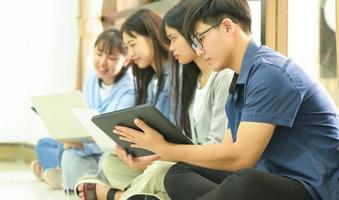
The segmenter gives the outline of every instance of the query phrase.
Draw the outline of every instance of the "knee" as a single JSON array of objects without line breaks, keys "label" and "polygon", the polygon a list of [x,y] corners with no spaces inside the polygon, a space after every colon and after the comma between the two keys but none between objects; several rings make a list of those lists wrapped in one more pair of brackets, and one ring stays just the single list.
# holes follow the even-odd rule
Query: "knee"
[{"label": "knee", "polygon": [[253,187],[257,184],[258,184],[259,178],[258,174],[261,173],[257,170],[253,169],[245,169],[238,171],[228,177],[222,184],[224,184],[224,187],[223,187],[225,191],[232,191],[232,194],[236,195],[238,193],[239,195],[243,195],[243,191],[248,191],[245,193],[250,194]]},{"label": "knee", "polygon": [[85,159],[78,155],[71,149],[64,151],[61,157],[61,164],[63,171],[64,172],[66,173],[70,171],[71,172],[75,170],[78,170],[85,167],[87,164]]},{"label": "knee", "polygon": [[148,166],[145,171],[144,171],[142,176],[144,177],[143,180],[144,181],[148,183],[155,183],[159,181],[163,182],[165,174],[167,173],[172,164],[166,164],[159,162],[154,162],[154,163]]},{"label": "knee", "polygon": [[69,165],[70,166],[73,162],[73,161],[77,160],[76,155],[72,152],[68,150],[65,150],[62,155],[61,158],[61,165],[63,169],[67,169]]},{"label": "knee", "polygon": [[101,161],[101,165],[103,173],[105,174],[109,173],[109,171],[111,168],[111,157],[113,156],[112,154],[104,153],[102,156]]},{"label": "knee", "polygon": [[61,158],[62,162],[67,163],[69,161],[78,160],[80,159],[80,155],[79,157],[74,151],[71,150],[73,149],[68,149],[70,150],[65,150],[63,153]]},{"label": "knee", "polygon": [[47,137],[46,137],[44,138],[39,139],[36,145],[36,150],[41,150],[39,149],[43,148],[47,146],[49,146],[53,147],[51,144],[51,142],[55,141],[51,138]]},{"label": "knee", "polygon": [[177,164],[174,165],[169,169],[164,178],[164,184],[165,190],[168,194],[171,197],[174,192],[175,194],[176,189],[174,188],[176,184],[175,185],[176,180],[175,173],[176,170],[175,169]]},{"label": "knee", "polygon": [[180,187],[180,178],[181,173],[188,170],[188,164],[184,163],[177,163],[170,167],[165,176],[164,181],[164,186],[166,191],[170,197],[174,197],[173,196],[178,190],[177,186],[178,187]]},{"label": "knee", "polygon": [[146,174],[154,175],[159,174],[165,174],[173,164],[171,163],[166,163],[157,161],[153,163],[146,168],[144,172]]}]

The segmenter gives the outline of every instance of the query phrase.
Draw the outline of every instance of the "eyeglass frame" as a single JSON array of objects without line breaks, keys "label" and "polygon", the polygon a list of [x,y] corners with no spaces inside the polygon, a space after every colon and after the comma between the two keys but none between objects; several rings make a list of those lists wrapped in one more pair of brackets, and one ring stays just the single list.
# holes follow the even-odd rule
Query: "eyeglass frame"
[{"label": "eyeglass frame", "polygon": [[201,40],[202,36],[203,36],[214,28],[218,27],[221,23],[221,22],[218,23],[210,27],[201,33],[200,33],[197,35],[191,38],[192,42],[192,47],[195,51],[200,50],[204,49],[203,48],[203,45]]}]

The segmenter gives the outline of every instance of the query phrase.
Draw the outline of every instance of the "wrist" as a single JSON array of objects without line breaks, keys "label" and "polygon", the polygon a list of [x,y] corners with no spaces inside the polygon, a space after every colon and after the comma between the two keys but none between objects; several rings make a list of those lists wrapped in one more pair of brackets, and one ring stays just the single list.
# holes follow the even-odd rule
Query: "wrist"
[{"label": "wrist", "polygon": [[172,144],[166,141],[164,141],[164,142],[156,146],[155,151],[154,153],[158,155],[163,159],[165,160],[169,160],[170,158],[170,149],[169,149],[171,145]]}]

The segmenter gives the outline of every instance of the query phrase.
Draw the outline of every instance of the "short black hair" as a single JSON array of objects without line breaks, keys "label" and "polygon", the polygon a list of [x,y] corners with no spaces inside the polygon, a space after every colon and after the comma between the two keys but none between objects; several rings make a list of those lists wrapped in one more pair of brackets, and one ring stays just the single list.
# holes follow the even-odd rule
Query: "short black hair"
[{"label": "short black hair", "polygon": [[252,22],[250,8],[247,0],[193,0],[190,5],[190,7],[187,12],[184,21],[183,32],[186,38],[190,38],[193,35],[195,26],[197,21],[201,21],[206,24],[213,25],[220,22],[226,17],[230,18],[231,20],[240,25],[243,30],[248,33],[251,33],[251,26]]}]

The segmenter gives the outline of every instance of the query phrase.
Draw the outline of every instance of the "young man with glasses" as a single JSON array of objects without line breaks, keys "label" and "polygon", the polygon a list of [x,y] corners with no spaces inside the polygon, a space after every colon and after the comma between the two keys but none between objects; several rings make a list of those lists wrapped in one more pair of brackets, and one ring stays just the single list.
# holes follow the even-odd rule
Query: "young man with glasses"
[{"label": "young man with glasses", "polygon": [[178,161],[169,171],[165,178],[165,188],[171,198],[188,200],[192,199],[207,200],[215,199],[244,200],[254,199],[267,200],[313,200],[339,200],[339,123],[337,109],[323,88],[309,78],[305,72],[292,60],[281,55],[265,46],[257,44],[252,40],[251,31],[251,15],[247,0],[192,0],[191,7],[187,12],[184,24],[186,38],[191,38],[194,50],[201,56],[215,72],[227,68],[232,69],[235,73],[230,89],[230,93],[225,107],[229,121],[228,126],[223,144],[192,145],[182,145],[170,143],[164,140],[162,136],[139,119],[134,122],[143,130],[144,134],[125,134],[124,130],[117,128],[116,132],[135,144],[135,146],[151,150],[164,159]]}]

